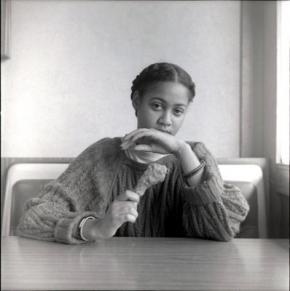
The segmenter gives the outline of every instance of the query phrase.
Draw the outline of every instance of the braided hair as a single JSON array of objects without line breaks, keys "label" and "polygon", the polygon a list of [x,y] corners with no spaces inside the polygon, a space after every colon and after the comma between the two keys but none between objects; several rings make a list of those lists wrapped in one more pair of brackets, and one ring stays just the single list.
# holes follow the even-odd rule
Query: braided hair
[{"label": "braided hair", "polygon": [[190,92],[189,101],[192,101],[195,95],[195,85],[190,76],[186,71],[177,65],[169,63],[154,63],[143,69],[139,76],[138,74],[132,83],[131,92],[131,100],[135,91],[138,91],[141,96],[142,96],[147,88],[154,83],[162,81],[167,81],[176,82],[184,85]]}]

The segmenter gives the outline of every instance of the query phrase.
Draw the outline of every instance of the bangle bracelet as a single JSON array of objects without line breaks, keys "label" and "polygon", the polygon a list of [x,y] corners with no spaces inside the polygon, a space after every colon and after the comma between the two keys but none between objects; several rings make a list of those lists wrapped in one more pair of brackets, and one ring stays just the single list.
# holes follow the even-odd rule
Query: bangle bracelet
[{"label": "bangle bracelet", "polygon": [[205,164],[206,164],[204,160],[202,160],[199,166],[198,166],[188,173],[182,176],[186,179],[187,179],[192,176],[194,175],[202,169],[204,168]]},{"label": "bangle bracelet", "polygon": [[88,217],[83,218],[80,223],[79,226],[79,232],[80,236],[83,241],[88,241],[88,239],[84,237],[83,232],[83,228],[85,224],[88,220],[95,220],[96,218],[92,216],[88,216]]}]

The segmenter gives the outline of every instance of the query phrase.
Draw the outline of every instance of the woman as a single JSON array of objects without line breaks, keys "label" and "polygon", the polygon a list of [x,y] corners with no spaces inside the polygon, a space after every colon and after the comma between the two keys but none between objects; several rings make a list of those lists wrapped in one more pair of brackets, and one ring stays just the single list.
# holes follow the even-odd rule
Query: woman
[{"label": "woman", "polygon": [[[104,138],[89,147],[75,159],[60,177],[46,186],[37,197],[27,203],[25,212],[17,228],[18,235],[38,239],[69,243],[91,242],[116,236],[173,236],[196,237],[224,241],[228,241],[239,232],[240,223],[245,219],[249,209],[248,204],[238,188],[224,183],[215,160],[202,142],[186,142],[175,137],[182,124],[189,107],[195,95],[195,86],[189,74],[180,67],[169,63],[156,63],[145,68],[133,81],[131,97],[137,120],[137,129],[121,138]],[[138,182],[152,163],[166,167],[166,174],[161,182],[149,186],[141,193],[136,190]]]}]

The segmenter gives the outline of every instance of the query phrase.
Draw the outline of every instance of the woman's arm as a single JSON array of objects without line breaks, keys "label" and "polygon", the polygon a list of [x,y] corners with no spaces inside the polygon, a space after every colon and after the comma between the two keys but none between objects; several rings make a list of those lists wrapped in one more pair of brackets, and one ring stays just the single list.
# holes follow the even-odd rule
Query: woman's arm
[{"label": "woman's arm", "polygon": [[34,198],[27,202],[25,212],[21,218],[16,231],[17,235],[40,240],[54,241],[64,243],[81,243],[83,242],[79,236],[78,225],[83,218],[87,216],[93,216],[98,218],[98,214],[94,212],[83,211],[79,209],[75,199],[73,199],[65,189],[64,186],[56,181],[53,181],[44,188],[38,197]]},{"label": "woman's arm", "polygon": [[[189,173],[188,178],[185,178],[185,182],[190,186],[195,186],[199,184],[202,180],[203,173],[204,171],[203,167],[201,167],[201,162],[189,144],[183,141],[179,141],[180,145],[178,150],[175,155],[179,159],[182,169],[182,170],[185,175]],[[201,168],[195,174],[191,175],[190,173],[194,170],[199,168],[200,166]]]},{"label": "woman's arm", "polygon": [[234,237],[239,231],[240,224],[246,217],[249,210],[249,206],[246,200],[238,188],[224,183],[218,168],[217,162],[211,154],[202,143],[192,143],[191,146],[199,160],[204,160],[206,164],[201,181],[194,187],[186,185],[185,181],[180,182],[183,204],[183,226],[188,236],[208,238],[223,241],[227,241]]},{"label": "woman's arm", "polygon": [[245,218],[248,212],[249,207],[246,200],[237,188],[225,187],[219,171],[217,163],[211,154],[202,143],[189,143],[191,148],[188,147],[185,142],[177,139],[173,136],[154,129],[143,129],[141,128],[134,131],[124,137],[122,144],[123,149],[131,148],[135,150],[146,151],[166,154],[169,153],[174,154],[180,162],[181,167],[179,175],[183,176],[197,167],[199,167],[201,161],[206,162],[203,171],[199,171],[194,175],[190,176],[186,181],[182,178],[177,192],[183,197],[180,198],[184,201],[183,222],[186,233],[190,236],[196,236],[216,239],[219,240],[230,240],[238,231],[239,225]]},{"label": "woman's arm", "polygon": [[[80,222],[84,217],[93,216],[99,219],[102,217],[107,206],[109,199],[107,191],[98,192],[94,180],[98,174],[95,167],[99,160],[98,153],[102,145],[102,141],[99,142],[89,147],[74,160],[63,174],[58,178],[45,186],[38,196],[27,202],[25,211],[20,220],[17,230],[18,235],[41,240],[46,240],[67,243],[82,243],[79,233],[78,227]],[[86,211],[95,207],[96,211]],[[105,182],[101,185],[105,188]],[[106,182],[110,185],[110,180]]]}]

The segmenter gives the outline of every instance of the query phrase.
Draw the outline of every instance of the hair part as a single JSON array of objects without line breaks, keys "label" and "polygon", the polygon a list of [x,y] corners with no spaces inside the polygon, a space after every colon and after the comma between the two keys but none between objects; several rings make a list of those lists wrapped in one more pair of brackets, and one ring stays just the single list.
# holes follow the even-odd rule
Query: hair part
[{"label": "hair part", "polygon": [[139,76],[138,74],[132,83],[131,92],[131,100],[135,92],[137,91],[141,97],[145,92],[148,87],[154,83],[160,82],[165,81],[163,82],[169,81],[179,83],[185,86],[189,91],[189,100],[190,102],[194,99],[195,95],[195,85],[190,76],[186,71],[179,66],[174,64],[168,63],[154,63],[143,69]]}]

